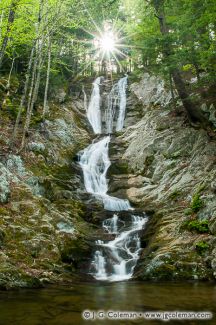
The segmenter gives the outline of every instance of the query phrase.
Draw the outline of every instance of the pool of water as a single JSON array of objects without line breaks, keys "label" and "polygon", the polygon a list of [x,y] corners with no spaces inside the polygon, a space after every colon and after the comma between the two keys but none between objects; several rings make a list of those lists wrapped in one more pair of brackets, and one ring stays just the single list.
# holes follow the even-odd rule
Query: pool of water
[{"label": "pool of water", "polygon": [[[216,285],[203,283],[155,283],[135,282],[106,283],[76,283],[73,285],[61,287],[52,287],[41,289],[12,291],[8,292],[0,291],[0,324],[5,325],[13,324],[14,325],[54,325],[105,324],[160,324],[163,322],[156,320],[149,321],[142,318],[129,320],[118,320],[112,319],[94,320],[96,321],[82,319],[82,311],[87,310],[94,311],[103,310],[105,314],[108,310],[141,312],[152,311],[210,311],[215,315],[212,320],[205,320],[169,321],[169,324],[216,324]],[[102,318],[104,314],[100,314]],[[114,314],[110,314],[112,318]]]}]

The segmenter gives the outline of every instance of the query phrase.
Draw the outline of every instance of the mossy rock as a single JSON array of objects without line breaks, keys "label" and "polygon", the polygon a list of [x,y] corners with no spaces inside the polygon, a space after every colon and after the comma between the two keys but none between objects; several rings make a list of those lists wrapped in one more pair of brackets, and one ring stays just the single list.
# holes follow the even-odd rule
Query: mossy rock
[{"label": "mossy rock", "polygon": [[177,201],[180,197],[182,194],[182,192],[181,191],[176,189],[176,190],[173,191],[169,196],[170,199],[174,201]]},{"label": "mossy rock", "polygon": [[204,204],[200,197],[200,195],[201,194],[197,193],[192,197],[192,199],[190,207],[192,210],[192,211],[196,213],[197,212],[202,208]]},{"label": "mossy rock", "polygon": [[17,269],[12,269],[14,268],[8,269],[3,269],[2,271],[0,267],[0,288],[2,289],[6,289],[25,288],[38,288],[43,287],[39,279],[24,272],[24,271]]},{"label": "mossy rock", "polygon": [[108,171],[108,177],[112,175],[117,175],[128,174],[129,166],[128,168],[128,163],[125,161],[118,162],[120,161],[113,163],[110,167]]},{"label": "mossy rock", "polygon": [[0,206],[0,216],[4,215],[8,215],[8,209],[7,208],[2,206],[1,208]]},{"label": "mossy rock", "polygon": [[208,251],[210,247],[208,243],[204,241],[198,241],[200,242],[196,243],[196,251],[199,253],[197,254],[203,255]]},{"label": "mossy rock", "polygon": [[0,249],[4,243],[5,237],[6,236],[5,233],[1,228],[0,231]]},{"label": "mossy rock", "polygon": [[86,261],[87,258],[88,260],[91,254],[91,248],[87,243],[87,242],[80,238],[78,239],[72,239],[67,241],[67,242],[60,246],[60,250],[61,258],[62,262],[72,264],[76,267],[80,262]]}]

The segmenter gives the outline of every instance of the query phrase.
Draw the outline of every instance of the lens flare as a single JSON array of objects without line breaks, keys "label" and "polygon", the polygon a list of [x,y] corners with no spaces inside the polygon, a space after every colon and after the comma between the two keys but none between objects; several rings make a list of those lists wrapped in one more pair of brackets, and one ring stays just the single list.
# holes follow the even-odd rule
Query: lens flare
[{"label": "lens flare", "polygon": [[116,38],[114,34],[111,32],[105,32],[98,40],[98,41],[97,45],[99,49],[106,53],[110,53],[114,51],[115,49],[116,42]]}]

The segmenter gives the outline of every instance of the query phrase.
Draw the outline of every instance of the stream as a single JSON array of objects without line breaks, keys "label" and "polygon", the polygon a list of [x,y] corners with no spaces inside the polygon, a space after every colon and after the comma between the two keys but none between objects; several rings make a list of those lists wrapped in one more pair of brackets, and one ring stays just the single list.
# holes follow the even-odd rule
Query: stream
[{"label": "stream", "polygon": [[[126,96],[127,80],[127,75],[112,86],[112,88],[107,97],[106,105],[101,105],[100,85],[104,82],[104,77],[98,77],[93,83],[93,88],[87,112],[87,117],[95,134],[99,134],[100,137],[80,153],[80,157],[79,162],[83,172],[84,178],[85,189],[103,203],[105,215],[107,211],[113,211],[113,217],[105,219],[102,224],[102,228],[105,234],[109,234],[114,239],[103,241],[98,239],[95,243],[96,248],[94,254],[90,267],[90,273],[96,280],[109,281],[122,281],[132,278],[134,269],[136,265],[141,250],[139,233],[143,228],[147,221],[147,217],[144,213],[138,216],[133,213],[133,209],[127,199],[121,199],[108,195],[108,187],[107,172],[111,164],[109,157],[109,144],[111,140],[111,134],[122,130],[124,126],[124,122],[126,111],[126,104],[127,100]],[[123,217],[118,215],[118,211],[131,211],[127,220]]]},{"label": "stream", "polygon": [[[215,316],[216,311],[216,286],[208,283],[162,283],[130,282],[126,282],[103,283],[99,282],[89,283],[74,283],[74,285],[65,287],[53,287],[42,289],[32,289],[4,292],[0,291],[0,325],[71,325],[94,324],[98,325],[121,324],[163,324],[164,322],[157,320],[148,321],[143,319],[137,320],[108,320],[108,319],[92,321],[87,321],[82,318],[82,312],[85,310],[95,311],[102,310],[106,311],[111,310],[144,312],[145,311],[172,311],[176,310],[181,311],[211,311]],[[203,321],[205,320],[169,321],[168,324],[182,324],[193,325],[206,324],[214,325],[216,321],[215,317],[211,320]]]}]

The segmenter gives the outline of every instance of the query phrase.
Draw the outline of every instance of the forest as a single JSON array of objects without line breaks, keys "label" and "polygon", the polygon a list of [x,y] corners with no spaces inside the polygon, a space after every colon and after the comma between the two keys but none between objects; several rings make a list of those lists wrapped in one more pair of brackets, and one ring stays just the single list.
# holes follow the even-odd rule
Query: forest
[{"label": "forest", "polygon": [[[150,322],[154,325],[168,317],[171,323],[182,319],[189,324],[199,324],[199,313],[211,324],[215,324],[216,234],[216,92],[216,0],[0,0],[0,309],[3,324],[31,325],[36,324],[83,324],[92,319],[97,324],[111,324],[115,320],[128,324]],[[147,315],[147,311],[160,311],[160,315]],[[177,311],[186,311],[187,315],[173,315]]]},{"label": "forest", "polygon": [[[1,0],[0,32],[1,40],[0,60],[1,82],[1,108],[3,112],[9,112],[15,125],[12,138],[14,142],[18,127],[22,121],[22,134],[21,147],[24,146],[25,136],[31,122],[31,117],[34,113],[42,117],[47,113],[49,95],[54,87],[63,82],[76,80],[84,76],[91,76],[97,73],[95,68],[98,61],[98,54],[94,46],[94,38],[103,33],[105,20],[110,22],[114,30],[119,36],[118,42],[122,53],[116,51],[112,57],[111,61],[115,61],[118,71],[122,70],[126,72],[132,68],[137,74],[144,71],[160,74],[167,80],[172,91],[176,88],[189,118],[207,124],[205,118],[199,110],[196,95],[199,94],[204,101],[213,100],[215,85],[215,17],[216,5],[214,0],[200,1],[196,0],[184,1],[123,1],[80,1],[11,1]],[[192,85],[188,85],[188,80],[192,75],[197,81]],[[11,90],[13,86],[17,90],[15,99]],[[102,15],[97,15],[98,10]]]}]

